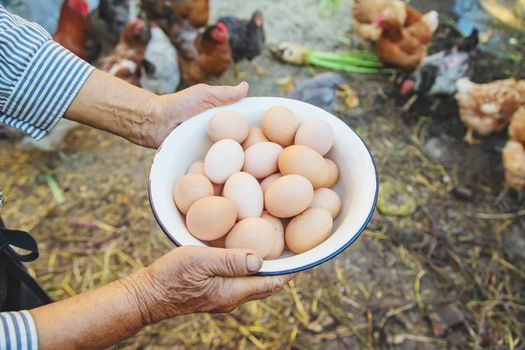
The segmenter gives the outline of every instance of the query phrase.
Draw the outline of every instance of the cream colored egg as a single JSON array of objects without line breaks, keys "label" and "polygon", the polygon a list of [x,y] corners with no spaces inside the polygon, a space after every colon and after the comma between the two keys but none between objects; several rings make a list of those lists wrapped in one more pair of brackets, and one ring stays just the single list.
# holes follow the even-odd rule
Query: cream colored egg
[{"label": "cream colored egg", "polygon": [[247,137],[249,132],[249,124],[244,116],[234,111],[223,111],[214,115],[208,122],[208,134],[211,140],[214,142],[225,139],[232,139],[241,144]]},{"label": "cream colored egg", "polygon": [[325,158],[325,160],[328,170],[328,176],[326,181],[323,187],[332,188],[337,182],[339,178],[339,171],[337,166],[335,162],[330,159]]},{"label": "cream colored egg", "polygon": [[283,176],[279,173],[275,173],[265,178],[260,184],[263,194],[266,194],[267,189],[273,184],[273,182]]},{"label": "cream colored egg", "polygon": [[282,175],[288,175],[292,174],[301,175],[307,178],[312,184],[314,188],[318,188],[324,185],[328,177],[328,167],[323,157],[317,152],[311,148],[303,145],[293,145],[284,149],[281,153],[278,160],[278,166]]},{"label": "cream colored egg", "polygon": [[267,220],[271,223],[273,227],[276,232],[276,238],[275,243],[270,253],[268,254],[267,259],[275,259],[279,257],[282,253],[284,249],[285,242],[284,241],[284,227],[282,222],[280,219],[273,216],[266,211],[262,213],[261,218]]},{"label": "cream colored egg", "polygon": [[271,142],[260,142],[251,146],[245,150],[244,159],[243,171],[250,173],[258,179],[264,178],[274,173],[278,170],[278,158],[283,149],[279,144]]},{"label": "cream colored egg", "polygon": [[331,234],[333,223],[332,216],[327,210],[320,208],[311,208],[292,219],[286,228],[285,235],[286,246],[293,252],[299,254],[307,251],[317,246],[327,239]]},{"label": "cream colored egg", "polygon": [[196,161],[188,168],[187,173],[188,174],[199,174],[204,175],[204,161]]},{"label": "cream colored egg", "polygon": [[305,145],[315,150],[323,156],[330,150],[334,142],[334,137],[332,127],[325,121],[317,119],[313,120],[309,120],[299,127],[296,134],[294,143],[297,145]]},{"label": "cream colored egg", "polygon": [[240,220],[250,217],[257,217],[261,216],[264,202],[263,199],[263,194],[259,183],[251,174],[244,172],[238,172],[231,175],[226,182],[223,189],[223,196],[230,199],[235,203],[237,210],[237,218]]},{"label": "cream colored egg", "polygon": [[178,180],[174,188],[173,195],[174,200],[177,207],[183,214],[186,214],[191,205],[201,198],[213,195],[213,188],[212,184],[204,175],[198,174],[187,174]]},{"label": "cream colored egg", "polygon": [[305,210],[311,203],[313,199],[313,191],[312,184],[305,177],[298,175],[286,175],[274,181],[272,185],[267,189],[265,196],[265,209],[272,215],[279,218],[286,218],[294,216]]},{"label": "cream colored egg", "polygon": [[259,127],[251,127],[249,131],[248,135],[246,139],[243,143],[242,145],[245,150],[252,145],[259,142],[267,142],[269,141],[267,137],[264,134],[263,130]]},{"label": "cream colored egg", "polygon": [[204,173],[213,183],[220,184],[224,184],[230,175],[241,170],[244,162],[244,151],[238,142],[230,139],[225,139],[217,142],[211,146],[206,155],[204,162]]},{"label": "cream colored egg", "polygon": [[312,203],[310,204],[310,208],[321,208],[325,209],[331,213],[333,219],[339,214],[341,207],[341,200],[338,194],[334,191],[330,189],[326,188],[319,188],[314,191],[314,197]]},{"label": "cream colored egg", "polygon": [[237,216],[235,205],[231,199],[215,196],[201,198],[193,204],[189,209],[186,216],[186,225],[190,233],[197,238],[206,241],[213,241],[225,235],[235,224]]},{"label": "cream colored egg", "polygon": [[228,234],[225,241],[225,247],[229,249],[251,249],[264,259],[271,253],[275,243],[277,234],[273,226],[268,220],[258,217],[251,217],[239,221],[231,230]]},{"label": "cream colored egg", "polygon": [[270,141],[275,142],[284,147],[291,145],[294,141],[295,134],[299,126],[299,123],[295,115],[289,108],[282,106],[274,106],[267,110],[263,117],[262,124],[262,128],[265,135]]}]

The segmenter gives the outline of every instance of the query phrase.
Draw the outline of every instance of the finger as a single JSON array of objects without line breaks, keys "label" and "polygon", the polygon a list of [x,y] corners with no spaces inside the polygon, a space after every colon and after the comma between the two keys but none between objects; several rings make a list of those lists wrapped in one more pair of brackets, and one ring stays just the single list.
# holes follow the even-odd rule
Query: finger
[{"label": "finger", "polygon": [[205,85],[204,90],[205,95],[204,98],[206,102],[214,106],[218,106],[230,104],[236,102],[245,97],[248,91],[249,87],[248,82],[243,82],[236,86],[213,86]]},{"label": "finger", "polygon": [[236,291],[238,300],[247,300],[252,297],[259,295],[267,294],[270,295],[280,290],[290,279],[290,275],[285,275],[281,276],[257,277],[247,277],[232,279],[230,281],[232,290]]},{"label": "finger", "polygon": [[216,248],[214,249],[207,249],[206,255],[202,257],[202,266],[207,274],[211,277],[219,276],[222,277],[237,277],[248,276],[258,271],[262,267],[263,259],[250,250],[232,249],[222,249]]}]

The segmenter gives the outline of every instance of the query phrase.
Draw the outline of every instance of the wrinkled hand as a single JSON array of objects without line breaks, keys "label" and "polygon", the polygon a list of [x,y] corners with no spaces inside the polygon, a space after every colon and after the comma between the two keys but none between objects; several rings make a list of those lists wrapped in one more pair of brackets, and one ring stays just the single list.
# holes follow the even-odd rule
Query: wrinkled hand
[{"label": "wrinkled hand", "polygon": [[279,290],[297,274],[266,277],[254,276],[249,276],[258,271],[262,265],[262,259],[252,252],[245,250],[198,247],[182,247],[174,250],[159,259],[149,267],[122,281],[133,294],[141,314],[143,325],[154,323],[177,315],[201,312],[230,312],[241,304],[252,300],[264,298]]},{"label": "wrinkled hand", "polygon": [[162,142],[172,130],[185,120],[197,114],[214,107],[234,103],[246,96],[249,87],[247,83],[243,82],[237,86],[212,86],[204,84],[198,84],[181,91],[171,94],[153,97],[149,111],[145,117],[147,121],[143,122],[142,139],[139,143],[147,147],[154,148],[158,148]]}]

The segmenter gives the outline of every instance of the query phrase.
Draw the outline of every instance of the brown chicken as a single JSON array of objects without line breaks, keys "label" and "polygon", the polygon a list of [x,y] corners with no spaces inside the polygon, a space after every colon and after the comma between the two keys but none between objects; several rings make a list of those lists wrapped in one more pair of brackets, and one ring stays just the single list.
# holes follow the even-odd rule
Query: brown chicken
[{"label": "brown chicken", "polygon": [[432,35],[437,27],[438,21],[438,15],[436,11],[432,11],[422,16],[417,10],[406,4],[406,18],[405,23],[400,23],[394,15],[387,13],[381,13],[376,20],[382,32],[376,43],[376,48],[378,56],[383,63],[387,65],[400,68],[409,71],[413,71],[419,64],[423,58],[427,56],[427,49],[432,39]]},{"label": "brown chicken", "polygon": [[503,150],[503,164],[505,171],[505,177],[507,184],[511,187],[520,191],[525,188],[525,107],[519,107],[517,111],[513,114],[509,129],[509,134],[510,138]]},{"label": "brown chicken", "polygon": [[204,26],[208,23],[209,15],[209,0],[167,0],[163,1],[155,0],[142,0],[141,6],[149,19],[156,21],[163,30],[167,32],[166,23],[166,16],[171,12],[175,13],[179,16],[187,20],[193,27],[200,27]]},{"label": "brown chicken", "polygon": [[464,139],[469,144],[474,144],[478,142],[474,137],[474,131],[481,135],[485,136],[502,129],[508,124],[512,116],[519,106],[525,104],[525,80],[519,81],[512,79],[499,80],[484,84],[477,84],[472,82],[467,78],[463,78],[457,81],[457,92],[455,97],[458,102],[460,118],[467,128],[467,132]]},{"label": "brown chicken", "polygon": [[399,23],[405,23],[407,13],[405,3],[400,0],[354,0],[352,6],[353,28],[358,35],[364,39],[375,42],[380,37],[382,30],[376,22],[377,17],[381,14],[385,16],[396,18]]},{"label": "brown chicken", "polygon": [[182,80],[186,86],[201,83],[206,81],[210,78],[220,76],[232,63],[232,57],[231,48],[228,39],[228,30],[223,23],[219,22],[216,25],[210,26],[202,33],[197,35],[193,41],[189,41],[196,35],[193,31],[182,32],[178,32],[172,27],[168,34],[178,51],[179,64],[181,72]]},{"label": "brown chicken", "polygon": [[145,49],[147,42],[145,38],[145,22],[137,18],[128,22],[121,33],[119,42],[109,56],[105,57],[100,60],[100,69],[108,73],[135,85],[139,85],[141,63],[144,57]]},{"label": "brown chicken", "polygon": [[88,62],[95,60],[100,52],[100,46],[94,36],[89,15],[89,7],[88,0],[64,0],[61,9],[56,32],[53,34],[53,39],[79,57]]}]

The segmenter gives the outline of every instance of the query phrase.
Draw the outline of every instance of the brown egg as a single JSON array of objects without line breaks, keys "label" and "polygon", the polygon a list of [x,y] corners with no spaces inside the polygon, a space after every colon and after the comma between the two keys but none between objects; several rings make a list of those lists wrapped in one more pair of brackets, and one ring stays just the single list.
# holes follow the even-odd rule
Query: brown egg
[{"label": "brown egg", "polygon": [[262,213],[261,218],[267,220],[271,223],[273,227],[276,232],[276,240],[274,245],[270,253],[268,254],[267,259],[275,259],[279,257],[282,253],[284,249],[285,242],[284,241],[284,228],[283,224],[281,220],[271,215],[266,211]]},{"label": "brown egg", "polygon": [[224,184],[230,175],[241,170],[244,162],[244,151],[238,142],[230,139],[225,139],[217,142],[211,146],[206,155],[204,162],[204,173],[213,183],[220,184]]},{"label": "brown egg", "polygon": [[263,194],[259,183],[251,174],[244,172],[237,172],[230,176],[224,185],[223,196],[230,199],[235,203],[237,210],[237,218],[240,220],[250,217],[260,217],[263,209],[264,200],[263,199]]},{"label": "brown egg", "polygon": [[275,142],[284,147],[291,145],[294,141],[295,134],[299,126],[299,123],[291,110],[283,106],[274,106],[267,110],[263,117],[262,128],[265,135],[270,141]]},{"label": "brown egg", "polygon": [[337,216],[340,211],[341,207],[341,200],[338,194],[334,191],[330,189],[326,188],[319,188],[314,191],[314,197],[312,203],[310,204],[310,208],[321,208],[325,209],[331,213],[333,219]]},{"label": "brown egg", "polygon": [[265,196],[265,208],[271,215],[280,218],[286,218],[294,216],[305,210],[311,203],[313,199],[313,189],[311,183],[305,177],[298,175],[286,175],[274,181],[272,185],[267,189]]},{"label": "brown egg", "polygon": [[174,200],[177,207],[183,214],[186,214],[191,205],[201,198],[213,195],[213,188],[212,184],[204,175],[198,174],[187,174],[178,180],[174,188],[173,195]]},{"label": "brown egg", "polygon": [[334,142],[334,137],[332,127],[325,121],[317,119],[315,120],[309,120],[299,127],[295,136],[294,144],[307,146],[315,150],[323,156],[330,150]]},{"label": "brown egg", "polygon": [[221,196],[223,190],[224,184],[218,184],[212,183],[214,191],[214,195],[217,196]]},{"label": "brown egg", "polygon": [[249,124],[244,116],[234,111],[223,111],[214,115],[208,122],[208,134],[211,140],[214,142],[225,139],[232,139],[240,143],[241,143],[247,138],[249,130]]},{"label": "brown egg", "polygon": [[215,240],[225,235],[235,224],[237,216],[235,205],[230,199],[216,196],[212,196],[203,198],[195,202],[188,210],[186,218],[186,225],[190,233],[200,240],[209,241]]},{"label": "brown egg", "polygon": [[269,141],[267,137],[264,134],[263,130],[259,127],[251,127],[249,131],[248,135],[246,139],[242,145],[245,150],[252,145],[259,142],[267,142]]},{"label": "brown egg", "polygon": [[199,174],[204,175],[204,161],[196,161],[188,168],[187,173],[188,174]]},{"label": "brown egg", "polygon": [[271,142],[260,142],[251,146],[245,150],[244,159],[243,171],[251,174],[258,179],[264,178],[274,173],[278,170],[278,158],[283,149],[279,144]]},{"label": "brown egg", "polygon": [[299,254],[307,251],[317,246],[327,239],[330,235],[332,230],[333,224],[332,216],[327,210],[320,208],[311,208],[292,219],[287,226],[285,233],[286,246],[293,252]]},{"label": "brown egg", "polygon": [[279,173],[275,173],[265,178],[260,184],[263,194],[266,194],[267,189],[270,187],[273,182],[283,176]]},{"label": "brown egg", "polygon": [[326,181],[323,187],[332,188],[337,183],[339,176],[339,171],[337,166],[335,162],[330,159],[325,158],[325,161],[328,168],[328,176]]},{"label": "brown egg", "polygon": [[272,224],[268,220],[258,217],[250,217],[240,221],[231,229],[226,238],[225,247],[229,249],[233,248],[242,249],[251,249],[263,258],[265,258],[271,253],[275,243],[277,234]]},{"label": "brown egg", "polygon": [[300,145],[293,145],[284,149],[281,153],[278,160],[278,166],[282,175],[286,175],[295,174],[304,176],[311,182],[314,188],[322,187],[325,183],[328,177],[328,167],[323,157],[316,151],[306,146]]}]

